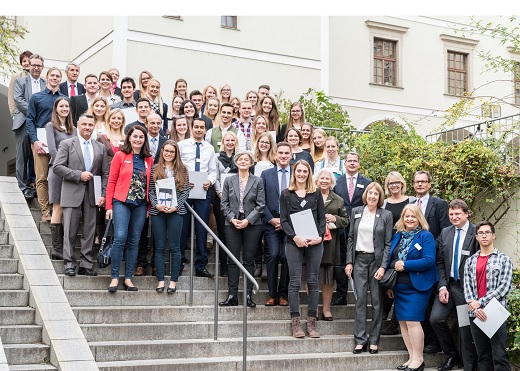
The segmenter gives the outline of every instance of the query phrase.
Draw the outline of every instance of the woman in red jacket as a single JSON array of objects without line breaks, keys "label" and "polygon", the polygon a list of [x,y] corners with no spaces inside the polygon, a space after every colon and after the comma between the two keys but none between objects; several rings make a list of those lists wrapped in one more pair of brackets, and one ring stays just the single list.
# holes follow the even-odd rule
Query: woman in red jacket
[{"label": "woman in red jacket", "polygon": [[111,276],[112,280],[108,288],[108,292],[116,292],[119,280],[119,274],[123,253],[123,248],[127,245],[125,276],[123,285],[126,291],[138,291],[131,281],[136,261],[140,236],[148,208],[148,198],[149,184],[153,159],[150,153],[146,129],[137,125],[130,129],[124,143],[114,157],[111,164],[106,194],[106,219],[113,219],[114,225],[114,240],[111,252],[112,263]]}]

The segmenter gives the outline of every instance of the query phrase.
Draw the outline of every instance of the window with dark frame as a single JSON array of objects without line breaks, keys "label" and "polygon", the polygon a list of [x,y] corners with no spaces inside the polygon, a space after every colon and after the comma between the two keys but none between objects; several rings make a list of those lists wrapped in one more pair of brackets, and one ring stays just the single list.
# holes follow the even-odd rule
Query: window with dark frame
[{"label": "window with dark frame", "polygon": [[513,72],[514,92],[514,104],[520,106],[520,62],[515,62],[515,67]]},{"label": "window with dark frame", "polygon": [[468,87],[467,82],[468,84],[467,76],[468,78],[468,54],[451,51],[448,51],[448,67],[447,82],[448,94],[453,95],[459,96],[463,96],[467,91]]},{"label": "window with dark frame", "polygon": [[397,86],[397,42],[395,41],[378,38],[374,38],[374,51],[373,55],[374,61],[374,83],[389,86]]},{"label": "window with dark frame", "polygon": [[237,16],[221,16],[221,27],[226,28],[233,29],[237,29]]}]

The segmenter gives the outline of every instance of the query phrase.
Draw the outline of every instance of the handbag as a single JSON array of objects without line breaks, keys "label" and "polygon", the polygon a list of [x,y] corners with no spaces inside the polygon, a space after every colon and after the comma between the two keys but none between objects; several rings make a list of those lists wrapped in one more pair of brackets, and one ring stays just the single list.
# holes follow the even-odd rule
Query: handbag
[{"label": "handbag", "polygon": [[101,242],[99,251],[97,257],[97,267],[102,268],[108,267],[111,263],[111,251],[113,243],[113,238],[110,238],[110,242],[108,244],[107,241],[108,233],[112,223],[112,219],[109,219],[105,229],[104,235]]},{"label": "handbag", "polygon": [[380,286],[385,289],[393,289],[395,285],[397,277],[397,273],[394,268],[390,268],[388,269],[387,269],[384,275],[379,282]]}]

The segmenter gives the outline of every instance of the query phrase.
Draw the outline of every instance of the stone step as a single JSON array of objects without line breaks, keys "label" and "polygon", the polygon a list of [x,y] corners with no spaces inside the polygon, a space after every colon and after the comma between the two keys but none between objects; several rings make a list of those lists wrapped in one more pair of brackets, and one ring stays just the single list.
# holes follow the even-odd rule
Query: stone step
[{"label": "stone step", "polygon": [[50,357],[50,353],[49,346],[42,344],[3,344],[8,364],[13,365],[45,364],[49,362]]},{"label": "stone step", "polygon": [[[153,342],[139,341],[90,342],[89,345],[97,362],[154,359],[192,358],[203,357],[215,357],[236,356],[240,354],[242,349],[242,337],[235,338],[219,338],[219,340],[205,339],[187,340],[183,339],[167,340],[154,340]],[[247,356],[262,355],[298,354],[307,352],[307,348],[302,346],[302,339],[296,339],[291,336],[268,336],[261,338],[247,338]],[[327,335],[317,339],[307,339],[312,341],[312,349],[314,353],[350,353],[355,346],[354,336]],[[406,350],[403,341],[399,342],[394,339],[384,339],[380,344],[379,348],[381,352]]]},{"label": "stone step", "polygon": [[0,274],[13,274],[18,272],[18,259],[8,258],[0,258]]},{"label": "stone step", "polygon": [[[380,352],[379,354],[367,356],[353,354],[349,351],[337,353],[318,353],[310,352],[299,354],[255,355],[247,356],[247,370],[297,370],[305,371],[328,370],[337,370],[345,368],[349,370],[381,370],[404,363],[408,358],[407,352],[403,351]],[[99,371],[140,371],[144,370],[165,371],[208,371],[242,370],[242,355],[230,357],[210,357],[186,359],[160,359],[124,361],[98,362]],[[442,354],[436,355],[425,355],[425,362],[428,366],[442,364]],[[312,341],[316,339],[299,339],[302,344],[306,341]]]},{"label": "stone step", "polygon": [[[0,274],[0,288],[4,289],[13,290],[22,289],[23,285],[23,275],[17,274],[18,273],[15,273],[11,274]],[[0,260],[0,264],[2,264],[1,258]]]},{"label": "stone step", "polygon": [[13,245],[10,245],[6,244],[4,245],[0,245],[0,258],[12,258],[13,256]]},{"label": "stone step", "polygon": [[9,232],[3,231],[1,231],[0,234],[0,245],[4,245],[9,244]]},{"label": "stone step", "polygon": [[[137,292],[129,292],[120,290],[116,293],[109,293],[108,291],[94,290],[65,290],[66,295],[72,307],[83,306],[105,306],[109,305],[116,306],[162,306],[164,305],[177,306],[189,305],[189,290],[182,290],[178,289],[176,293],[168,295],[165,293],[159,294],[153,289],[146,289],[142,288]],[[214,302],[214,290],[198,290],[193,292],[193,305],[212,305]],[[253,296],[253,300],[258,304],[265,303],[269,296],[267,291],[261,291]],[[300,294],[300,304],[307,304],[307,295],[303,290]],[[225,300],[227,296],[227,290],[219,292],[219,301]],[[353,303],[353,295],[349,292],[349,303]],[[242,295],[239,293],[239,306],[242,302]]]},{"label": "stone step", "polygon": [[0,326],[13,325],[21,325],[29,323],[34,323],[35,315],[35,309],[28,307],[0,307]]},{"label": "stone step", "polygon": [[[179,339],[207,339],[213,337],[213,321],[195,321],[191,322],[153,323],[94,324],[84,324],[80,325],[88,341],[124,341],[131,339],[136,341],[153,340],[168,340],[172,338]],[[291,323],[289,319],[289,313],[286,313],[286,319],[265,321],[261,320],[248,321],[248,337],[284,336],[291,337]],[[354,320],[340,320],[330,321],[318,321],[318,330],[322,336],[329,335],[349,335],[353,333],[354,325]],[[238,337],[242,335],[242,320],[238,318],[234,321],[219,322],[218,329],[219,337],[226,338]],[[401,342],[401,335],[385,336],[385,338]],[[302,319],[302,327],[306,328],[306,321]],[[371,321],[368,321],[368,328]]]},{"label": "stone step", "polygon": [[0,326],[0,337],[2,340],[3,344],[27,344],[38,343],[42,341],[42,327],[35,325],[21,325],[16,325]]},{"label": "stone step", "polygon": [[[167,306],[125,306],[123,311],[120,307],[98,306],[100,307],[78,307],[72,309],[80,324],[112,324],[135,323],[158,323],[204,321],[213,321],[214,315],[214,308],[210,305],[204,306],[183,306],[179,307]],[[278,306],[267,307],[259,304],[256,308],[247,310],[248,320],[261,320],[266,321],[284,319],[288,318],[289,308]],[[243,317],[243,306],[235,307],[219,307],[218,315],[219,321],[232,321]],[[346,306],[333,306],[331,310],[334,320],[343,319],[353,319],[355,311],[354,305]],[[300,310],[302,318],[306,318],[307,309],[307,305],[301,305]],[[367,318],[371,318],[371,308],[369,306]],[[321,305],[319,310],[321,313]]]},{"label": "stone step", "polygon": [[0,307],[21,307],[28,306],[29,302],[29,291],[25,290],[1,290],[0,301]]},{"label": "stone step", "polygon": [[9,368],[10,371],[42,371],[57,370],[57,368],[52,365],[48,364],[26,364],[24,365],[10,365]]},{"label": "stone step", "polygon": [[4,219],[0,219],[0,231],[5,231],[5,221]]}]

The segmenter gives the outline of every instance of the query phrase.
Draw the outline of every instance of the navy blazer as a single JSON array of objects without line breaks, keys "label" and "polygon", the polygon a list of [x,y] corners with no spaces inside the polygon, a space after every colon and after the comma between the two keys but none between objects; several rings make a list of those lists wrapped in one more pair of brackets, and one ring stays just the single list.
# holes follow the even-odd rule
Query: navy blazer
[{"label": "navy blazer", "polygon": [[[422,230],[415,236],[410,245],[404,264],[404,270],[408,271],[413,287],[419,291],[428,291],[438,280],[438,274],[436,264],[436,250],[435,241],[432,234],[428,231]],[[391,257],[394,250],[398,244],[401,238],[401,232],[396,232],[392,240],[389,256]],[[389,268],[391,264],[391,259],[390,259]]]},{"label": "navy blazer", "polygon": [[338,195],[344,200],[347,214],[349,217],[352,213],[352,208],[359,206],[363,206],[362,196],[366,188],[372,181],[371,179],[364,177],[358,173],[357,180],[353,196],[352,201],[349,200],[348,192],[347,177],[349,175],[344,175],[339,177],[333,191]]},{"label": "navy blazer", "polygon": [[[59,91],[64,95],[70,98],[69,96],[68,85],[67,81],[66,81],[59,84]],[[86,93],[86,91],[83,84],[76,82],[77,88],[76,95],[82,95]]]},{"label": "navy blazer", "polygon": [[[261,174],[261,179],[263,180],[265,193],[265,205],[264,212],[262,218],[264,223],[268,224],[271,219],[276,218],[280,218],[280,194],[278,178],[278,168],[276,164],[274,167],[263,171]],[[290,171],[287,174],[287,184],[289,184],[291,173],[291,169],[289,165],[286,169]]]},{"label": "navy blazer", "polygon": [[[429,226],[429,230],[432,234],[435,240],[440,234],[442,229],[450,226],[451,222],[449,221],[448,208],[448,203],[444,200],[440,198],[436,197],[430,195],[425,212],[425,217],[427,221]],[[416,204],[417,199],[410,202]]]}]

